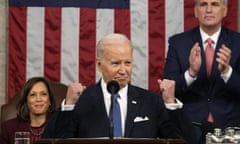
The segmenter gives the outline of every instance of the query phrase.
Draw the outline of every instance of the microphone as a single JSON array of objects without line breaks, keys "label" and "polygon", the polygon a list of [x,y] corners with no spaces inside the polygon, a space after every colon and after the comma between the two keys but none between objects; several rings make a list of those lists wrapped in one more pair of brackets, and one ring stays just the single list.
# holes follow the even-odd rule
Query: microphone
[{"label": "microphone", "polygon": [[107,89],[110,94],[113,95],[117,93],[119,91],[120,87],[117,81],[111,80],[113,81],[108,82],[107,85]]},{"label": "microphone", "polygon": [[204,134],[207,134],[208,132],[213,133],[215,128],[216,128],[215,124],[211,122],[207,121],[204,121],[200,123],[198,122],[193,121],[192,124],[195,126],[199,127]]},{"label": "microphone", "polygon": [[107,89],[108,91],[111,95],[111,102],[109,116],[110,121],[110,125],[109,138],[112,139],[113,139],[113,129],[114,131],[113,122],[113,106],[114,100],[113,102],[114,97],[113,95],[118,93],[118,92],[120,88],[120,87],[117,81],[111,80],[113,81],[108,82],[107,85]]}]

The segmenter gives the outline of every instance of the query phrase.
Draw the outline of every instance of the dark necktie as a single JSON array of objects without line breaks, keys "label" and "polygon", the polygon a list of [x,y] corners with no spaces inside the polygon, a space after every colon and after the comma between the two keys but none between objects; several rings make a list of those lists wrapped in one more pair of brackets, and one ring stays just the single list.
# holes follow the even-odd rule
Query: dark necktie
[{"label": "dark necktie", "polygon": [[110,108],[110,119],[112,116],[113,120],[113,136],[116,137],[122,137],[122,130],[121,121],[121,117],[120,106],[117,99],[118,99],[119,95],[118,94],[114,94],[113,97],[113,107],[112,111]]},{"label": "dark necktie", "polygon": [[208,38],[207,40],[207,44],[205,52],[206,60],[206,64],[207,76],[210,77],[212,69],[212,66],[214,54],[214,50],[212,44],[213,40],[212,42],[211,38]]}]

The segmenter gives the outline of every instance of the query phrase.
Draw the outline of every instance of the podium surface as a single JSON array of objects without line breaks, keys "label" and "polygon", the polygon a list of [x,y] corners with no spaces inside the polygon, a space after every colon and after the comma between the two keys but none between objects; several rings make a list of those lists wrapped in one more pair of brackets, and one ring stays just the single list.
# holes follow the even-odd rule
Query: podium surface
[{"label": "podium surface", "polygon": [[180,139],[155,139],[137,138],[126,138],[120,139],[96,138],[68,138],[66,139],[42,139],[36,142],[36,144],[186,144],[186,142],[184,140]]}]

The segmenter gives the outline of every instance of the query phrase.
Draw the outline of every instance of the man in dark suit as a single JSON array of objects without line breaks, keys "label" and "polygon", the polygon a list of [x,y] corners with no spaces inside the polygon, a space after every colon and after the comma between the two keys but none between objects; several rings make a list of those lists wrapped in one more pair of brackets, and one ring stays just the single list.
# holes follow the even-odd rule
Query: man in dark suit
[{"label": "man in dark suit", "polygon": [[[182,103],[174,98],[175,83],[174,81],[165,79],[163,80],[158,80],[162,93],[162,97],[147,90],[129,84],[131,77],[133,65],[133,50],[130,42],[127,37],[121,34],[109,34],[100,40],[97,45],[97,58],[96,62],[98,69],[102,74],[102,79],[97,84],[90,86],[83,91],[82,85],[71,84],[69,87],[65,103],[65,105],[62,105],[61,110],[57,111],[48,124],[43,135],[44,138],[54,137],[71,138],[71,137],[86,138],[107,137],[111,136],[111,130],[109,117],[111,102],[111,95],[107,90],[107,84],[114,79],[120,85],[119,96],[117,100],[120,106],[121,114],[121,123],[122,127],[120,137],[135,138],[180,138],[184,139],[189,143],[195,144],[195,137],[191,123],[182,111]],[[75,104],[73,112],[71,106]]]},{"label": "man in dark suit", "polygon": [[[192,121],[200,122],[203,121],[211,121],[215,123],[215,126],[224,130],[226,127],[235,126],[240,126],[240,86],[239,82],[240,78],[240,34],[226,28],[221,25],[222,19],[227,15],[227,0],[195,0],[195,9],[194,7],[195,16],[199,21],[199,26],[185,32],[172,36],[169,40],[169,47],[163,77],[169,79],[176,81],[176,90],[175,94],[184,104],[184,110],[190,117]],[[208,46],[213,48],[212,64],[208,69],[207,67],[208,63],[206,57],[210,56],[206,50]],[[199,139],[201,134],[200,129],[196,127],[197,134]],[[210,44],[206,43],[208,38],[212,38]]]}]

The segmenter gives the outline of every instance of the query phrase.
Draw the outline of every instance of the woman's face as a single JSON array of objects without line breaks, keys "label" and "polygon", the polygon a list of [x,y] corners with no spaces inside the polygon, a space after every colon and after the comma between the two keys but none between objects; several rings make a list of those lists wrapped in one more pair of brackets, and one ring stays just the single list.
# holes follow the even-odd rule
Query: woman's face
[{"label": "woman's face", "polygon": [[39,82],[35,84],[34,84],[27,97],[27,104],[29,109],[30,115],[42,115],[46,114],[49,107],[51,103],[50,101],[49,94],[49,93],[46,86],[43,82]]}]

